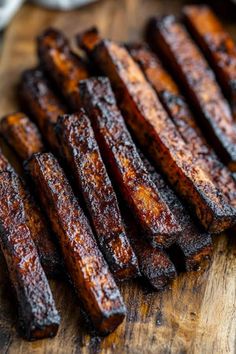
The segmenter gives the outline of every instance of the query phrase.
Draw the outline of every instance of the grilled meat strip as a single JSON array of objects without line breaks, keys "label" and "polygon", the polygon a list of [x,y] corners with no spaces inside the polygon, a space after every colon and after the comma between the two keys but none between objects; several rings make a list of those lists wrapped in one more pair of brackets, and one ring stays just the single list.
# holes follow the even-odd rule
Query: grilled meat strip
[{"label": "grilled meat strip", "polygon": [[201,125],[203,130],[208,136],[208,140],[212,145],[222,160],[232,171],[236,171],[236,124],[231,113],[230,108],[223,95],[217,83],[214,75],[203,56],[188,34],[183,25],[176,20],[174,16],[168,16],[163,18],[151,19],[147,26],[146,36],[152,48],[162,54],[166,61],[184,86],[186,93],[193,106],[198,113],[199,124]]},{"label": "grilled meat strip", "polygon": [[31,157],[33,153],[40,152],[44,151],[44,145],[40,134],[37,127],[25,114],[20,112],[16,112],[8,115],[4,117],[0,120],[0,132],[3,136],[6,141],[14,150],[23,161]]},{"label": "grilled meat strip", "polygon": [[80,112],[72,115],[66,115],[59,117],[56,129],[59,141],[62,147],[62,151],[68,165],[72,170],[75,182],[80,191],[83,196],[97,236],[97,240],[106,259],[116,279],[123,280],[134,277],[138,275],[138,264],[137,259],[130,244],[125,232],[121,217],[117,199],[112,185],[101,157],[99,149],[89,120],[82,109]]},{"label": "grilled meat strip", "polygon": [[[192,208],[202,225],[210,232],[220,232],[232,226],[235,222],[235,211],[228,204],[226,199],[214,184],[209,176],[194,160],[192,154],[188,151],[188,147],[164,109],[157,97],[153,88],[149,85],[140,69],[130,56],[125,48],[110,41],[94,40],[94,32],[93,35],[93,42],[95,46],[91,51],[91,40],[86,50],[101,69],[110,79],[125,117],[135,136],[140,145],[144,147],[152,158],[156,165],[160,167],[162,171],[167,177],[170,183],[176,190],[188,203]],[[84,38],[89,38],[83,35],[78,37],[79,44],[86,48],[86,43]]]},{"label": "grilled meat strip", "polygon": [[210,176],[219,189],[227,198],[229,203],[234,207],[236,207],[236,184],[230,172],[220,161],[212,149],[207,143],[200,130],[192,114],[184,97],[182,96],[178,87],[168,72],[165,70],[160,61],[150,50],[145,44],[129,44],[128,47],[130,53],[134,60],[139,64],[147,79],[151,84],[155,90],[158,96],[177,128],[187,145],[192,154],[197,160],[199,164]]},{"label": "grilled meat strip", "polygon": [[159,195],[157,190],[144,166],[126,126],[123,118],[117,107],[115,98],[107,78],[100,77],[86,80],[80,82],[80,95],[81,101],[87,112],[91,120],[98,143],[100,147],[103,158],[119,189],[123,197],[126,201],[146,235],[153,244],[162,247],[168,247],[174,242],[178,234],[181,230],[173,215],[164,201]]},{"label": "grilled meat strip", "polygon": [[59,88],[63,95],[74,109],[78,110],[80,106],[78,92],[78,82],[83,79],[89,77],[89,71],[85,62],[71,51],[68,40],[64,37],[63,33],[53,28],[49,28],[40,35],[38,39],[38,54],[43,67]]},{"label": "grilled meat strip", "polygon": [[54,93],[50,86],[49,82],[45,78],[44,73],[38,68],[34,69],[28,70],[23,73],[19,92],[20,94],[20,98],[24,106],[27,109],[39,128],[42,135],[49,145],[53,151],[57,151],[59,147],[58,144],[54,128],[57,121],[58,116],[66,113],[66,110],[59,99]]},{"label": "grilled meat strip", "polygon": [[102,334],[106,334],[112,331],[123,321],[125,314],[125,308],[118,288],[98,247],[89,224],[73,193],[64,173],[56,159],[51,153],[40,153],[34,155],[26,164],[26,169],[30,174],[33,181],[38,191],[42,206],[45,208],[53,229],[58,238],[59,242],[67,269],[73,283],[75,289],[95,327]]},{"label": "grilled meat strip", "polygon": [[[27,225],[30,230],[31,236],[37,248],[39,254],[40,260],[47,275],[54,276],[61,274],[62,270],[62,264],[61,257],[59,253],[55,244],[54,244],[46,221],[34,199],[26,187],[24,182],[19,178],[18,185],[18,192],[21,199],[24,205],[25,215]],[[0,173],[8,171],[16,174],[13,168],[5,157],[0,150]]]},{"label": "grilled meat strip", "polygon": [[185,206],[181,202],[172,189],[168,185],[161,175],[157,171],[154,167],[142,153],[141,155],[142,159],[154,182],[161,195],[168,205],[176,218],[176,219],[180,221],[183,230],[176,241],[176,245],[172,246],[178,248],[181,253],[181,263],[183,256],[185,271],[194,271],[207,266],[211,257],[213,249],[212,243],[212,239],[209,233],[205,232],[202,228],[189,214]]},{"label": "grilled meat strip", "polygon": [[36,249],[31,237],[31,233],[26,221],[24,205],[20,195],[21,183],[18,176],[12,172],[0,172],[0,245],[6,261],[11,282],[15,291],[19,307],[20,328],[24,337],[29,340],[32,340],[55,336],[57,332],[60,320],[47,279],[40,263]]},{"label": "grilled meat strip", "polygon": [[194,37],[204,53],[206,54],[209,61],[214,70],[219,81],[230,100],[231,101],[235,117],[236,117],[236,47],[232,38],[228,32],[226,32],[219,20],[208,6],[201,6],[193,5],[191,6],[184,6],[183,11],[184,19],[187,26],[191,33]]}]

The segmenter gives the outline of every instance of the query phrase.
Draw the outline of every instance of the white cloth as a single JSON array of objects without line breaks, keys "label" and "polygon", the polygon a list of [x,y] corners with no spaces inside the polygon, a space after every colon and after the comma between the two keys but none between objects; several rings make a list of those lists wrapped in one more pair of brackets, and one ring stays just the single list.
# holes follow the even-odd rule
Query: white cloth
[{"label": "white cloth", "polygon": [[[0,0],[0,30],[4,28],[15,14],[25,0]],[[97,0],[34,0],[34,2],[43,6],[56,9],[65,10],[69,10],[95,1]]]}]

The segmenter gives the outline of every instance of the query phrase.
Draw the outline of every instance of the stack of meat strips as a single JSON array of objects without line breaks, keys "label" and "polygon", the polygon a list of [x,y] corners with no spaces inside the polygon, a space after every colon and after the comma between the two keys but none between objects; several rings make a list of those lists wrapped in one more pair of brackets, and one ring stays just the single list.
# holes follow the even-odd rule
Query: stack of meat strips
[{"label": "stack of meat strips", "polygon": [[1,152],[0,158],[0,243],[18,303],[20,331],[27,340],[56,336],[60,320],[46,275],[50,277],[64,275],[71,283],[87,315],[97,332],[102,335],[110,333],[124,320],[126,309],[117,282],[142,276],[156,291],[165,288],[177,274],[175,266],[190,271],[205,267],[211,258],[213,235],[233,228],[236,221],[236,134],[236,48],[231,38],[207,6],[188,6],[183,9],[182,22],[172,16],[151,18],[145,29],[146,43],[126,43],[122,45],[103,38],[95,27],[77,35],[76,39],[79,48],[85,52],[83,59],[73,52],[63,33],[51,28],[44,31],[37,39],[39,66],[23,72],[19,90],[23,111],[4,116],[0,123],[1,135],[15,151],[21,161],[25,174],[20,177]]}]

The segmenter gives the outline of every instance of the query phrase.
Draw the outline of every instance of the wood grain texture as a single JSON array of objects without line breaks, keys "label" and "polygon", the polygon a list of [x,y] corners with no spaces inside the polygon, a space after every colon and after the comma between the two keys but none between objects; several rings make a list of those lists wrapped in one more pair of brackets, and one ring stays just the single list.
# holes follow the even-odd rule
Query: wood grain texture
[{"label": "wood grain texture", "polygon": [[[67,284],[60,280],[51,282],[53,293],[62,317],[62,322],[57,338],[30,343],[23,341],[18,335],[15,329],[16,319],[16,309],[5,268],[5,264],[1,260],[0,273],[0,353],[41,353],[135,353],[153,353],[158,354],[169,353],[218,353],[236,353],[236,236],[221,235],[215,238],[215,249],[211,267],[205,272],[182,274],[175,280],[171,288],[161,293],[149,292],[139,281],[122,284],[120,288],[128,308],[128,315],[123,324],[112,334],[105,338],[91,336],[72,290]],[[0,117],[18,108],[16,96],[20,72],[36,62],[34,37],[51,24],[63,30],[71,37],[80,30],[95,24],[99,27],[103,35],[120,40],[132,41],[140,38],[144,22],[148,17],[157,13],[179,13],[182,2],[174,0],[169,1],[153,0],[105,0],[76,11],[64,13],[43,10],[32,5],[25,5],[14,19],[6,32],[1,59],[0,76]],[[236,27],[229,26],[232,35],[236,35]]]}]

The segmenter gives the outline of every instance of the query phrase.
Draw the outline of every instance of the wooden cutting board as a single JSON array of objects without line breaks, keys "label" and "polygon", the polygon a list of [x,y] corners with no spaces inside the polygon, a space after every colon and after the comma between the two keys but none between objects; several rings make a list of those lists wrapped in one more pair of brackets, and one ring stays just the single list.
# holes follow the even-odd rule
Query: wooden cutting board
[{"label": "wooden cutting board", "polygon": [[[208,270],[195,273],[181,274],[174,282],[171,288],[159,293],[148,291],[138,280],[120,285],[127,307],[128,313],[125,321],[114,333],[105,338],[91,336],[80,311],[80,307],[72,290],[63,280],[51,281],[53,292],[62,317],[62,322],[56,338],[29,343],[22,340],[15,329],[17,320],[16,305],[10,288],[5,266],[2,261],[0,271],[0,353],[146,353],[208,353],[236,353],[236,237],[221,235],[214,239],[215,250],[212,263]],[[178,13],[181,7],[181,1],[133,0],[108,0],[99,2],[79,10],[65,13],[43,10],[26,4],[13,20],[5,35],[0,67],[0,116],[17,109],[17,84],[22,70],[36,64],[35,45],[35,38],[46,26],[55,26],[63,30],[72,38],[75,33],[91,25],[97,25],[103,34],[117,40],[140,40],[143,25],[149,16],[159,13]],[[236,28],[228,25],[230,32],[236,34]]]}]

